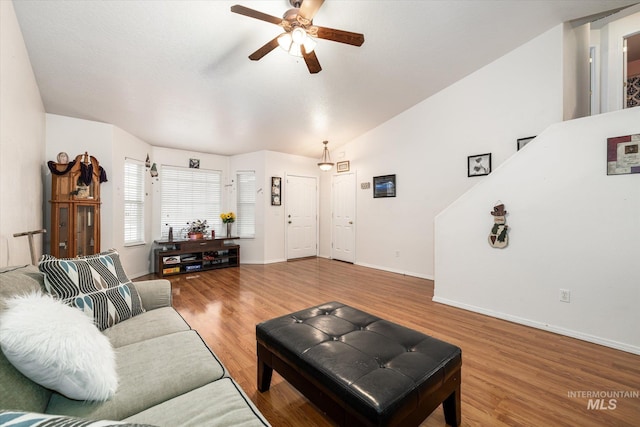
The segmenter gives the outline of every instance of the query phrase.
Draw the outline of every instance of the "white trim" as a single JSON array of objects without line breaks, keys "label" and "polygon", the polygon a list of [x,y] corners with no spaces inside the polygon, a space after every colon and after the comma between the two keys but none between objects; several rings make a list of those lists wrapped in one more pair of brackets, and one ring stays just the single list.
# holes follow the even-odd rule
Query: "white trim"
[{"label": "white trim", "polygon": [[640,355],[640,347],[630,345],[612,340],[607,339],[554,325],[539,322],[505,313],[494,311],[444,298],[433,296],[432,301],[443,304],[486,315],[492,317],[535,328],[597,344],[634,354]]},{"label": "white trim", "polygon": [[[298,174],[289,174],[285,172],[281,188],[281,197],[283,197],[283,192],[288,190],[288,177],[310,178],[315,180],[315,185],[316,205],[315,209],[316,213],[315,227],[316,237],[316,247],[315,256],[319,255],[320,238],[319,234],[320,224],[319,220],[320,202],[319,187],[320,179],[318,176]],[[288,245],[289,241],[289,228],[287,225],[288,204],[289,194],[287,193],[282,206],[284,207],[283,223],[284,227],[284,237],[285,261],[288,261],[289,249]]]},{"label": "white trim", "polygon": [[356,255],[357,241],[357,210],[358,206],[357,199],[357,171],[353,170],[345,173],[337,173],[332,174],[331,179],[330,206],[330,254],[329,259],[333,259],[334,251],[334,237],[335,239],[334,230],[334,198],[335,178],[342,176],[353,176],[354,195],[353,208],[353,242],[352,250],[353,250],[351,263],[356,263],[357,259]]},{"label": "white trim", "polygon": [[405,275],[418,278],[430,280],[434,280],[433,276],[429,275],[420,274],[420,273],[404,271],[390,268],[371,264],[365,263],[357,262],[353,264],[365,267],[389,272],[399,274]]}]

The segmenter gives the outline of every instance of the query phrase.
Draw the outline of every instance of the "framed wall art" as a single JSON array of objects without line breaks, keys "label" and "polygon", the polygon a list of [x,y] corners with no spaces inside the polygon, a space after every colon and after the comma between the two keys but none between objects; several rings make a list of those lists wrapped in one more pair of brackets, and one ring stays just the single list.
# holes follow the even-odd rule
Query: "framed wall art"
[{"label": "framed wall art", "polygon": [[640,134],[633,134],[624,136],[607,138],[607,175],[615,175],[640,173]]},{"label": "framed wall art", "polygon": [[395,174],[389,175],[373,177],[373,198],[396,197],[396,176]]},{"label": "framed wall art", "polygon": [[484,154],[468,156],[468,177],[483,176],[488,175],[491,171],[491,153]]},{"label": "framed wall art", "polygon": [[200,159],[190,158],[189,161],[189,168],[200,168]]},{"label": "framed wall art", "polygon": [[336,169],[338,173],[342,172],[346,172],[350,170],[350,162],[348,161],[341,161],[336,163]]},{"label": "framed wall art", "polygon": [[517,151],[519,151],[521,149],[532,140],[537,136],[530,136],[532,137],[521,138],[517,139]]},{"label": "framed wall art", "polygon": [[281,194],[281,189],[282,177],[271,177],[271,206],[281,206],[282,199]]}]

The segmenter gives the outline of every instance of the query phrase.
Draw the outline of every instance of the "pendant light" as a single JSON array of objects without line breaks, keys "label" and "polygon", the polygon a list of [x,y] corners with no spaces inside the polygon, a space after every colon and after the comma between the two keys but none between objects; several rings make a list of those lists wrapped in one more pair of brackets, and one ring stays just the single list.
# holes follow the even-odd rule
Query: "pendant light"
[{"label": "pendant light", "polygon": [[324,147],[321,160],[318,164],[319,168],[323,171],[327,171],[331,170],[334,165],[334,164],[331,160],[329,151],[327,146],[328,142],[329,141],[323,141]]}]

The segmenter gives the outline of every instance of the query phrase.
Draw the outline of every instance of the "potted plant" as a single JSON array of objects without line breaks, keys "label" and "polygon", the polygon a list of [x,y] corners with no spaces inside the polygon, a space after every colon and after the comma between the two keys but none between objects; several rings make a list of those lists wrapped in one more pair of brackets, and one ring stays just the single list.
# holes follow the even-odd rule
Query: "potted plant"
[{"label": "potted plant", "polygon": [[234,213],[232,212],[227,212],[229,213],[224,213],[220,214],[220,217],[223,223],[226,224],[226,230],[227,238],[231,238],[231,231],[233,222],[235,222],[236,217]]},{"label": "potted plant", "polygon": [[195,220],[187,224],[187,235],[189,239],[193,240],[202,239],[204,238],[204,234],[208,228],[207,221]]}]

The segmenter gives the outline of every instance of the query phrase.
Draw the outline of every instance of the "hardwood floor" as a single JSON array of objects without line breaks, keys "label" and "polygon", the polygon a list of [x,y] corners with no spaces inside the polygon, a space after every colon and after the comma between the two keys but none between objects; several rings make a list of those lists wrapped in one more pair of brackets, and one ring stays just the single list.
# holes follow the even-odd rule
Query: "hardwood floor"
[{"label": "hardwood floor", "polygon": [[[640,356],[581,341],[432,302],[434,282],[320,258],[310,259],[267,265],[242,265],[238,267],[169,277],[172,285],[175,307],[220,358],[251,399],[274,426],[332,426],[332,422],[321,413],[275,372],[270,392],[260,393],[256,388],[255,325],[259,322],[328,301],[339,301],[454,344],[462,348],[462,426],[640,426]],[[588,409],[589,398],[569,393],[609,392],[630,391],[635,397],[617,397],[614,409]],[[425,426],[445,426],[441,407],[420,425]],[[609,408],[609,398],[605,397],[603,408]]]}]

